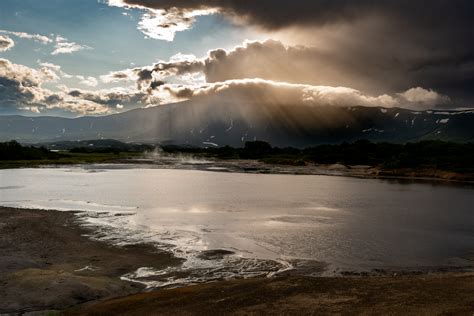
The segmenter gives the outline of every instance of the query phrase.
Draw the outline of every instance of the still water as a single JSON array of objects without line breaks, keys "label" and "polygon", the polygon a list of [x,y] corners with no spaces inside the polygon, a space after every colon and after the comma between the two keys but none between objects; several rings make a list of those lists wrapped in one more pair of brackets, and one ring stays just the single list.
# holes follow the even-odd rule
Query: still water
[{"label": "still water", "polygon": [[[111,166],[99,165],[86,167],[0,170],[0,205],[21,207],[87,211],[79,215],[84,224],[97,226],[96,238],[119,244],[130,243],[146,240],[185,259],[183,266],[159,272],[147,266],[126,278],[139,279],[152,286],[159,286],[237,276],[249,276],[301,269],[306,274],[322,273],[328,275],[348,271],[370,271],[374,269],[422,269],[435,267],[472,266],[474,243],[474,187],[423,183],[404,183],[379,180],[320,176],[244,174],[189,170],[157,169],[134,166]],[[233,255],[203,258],[203,251],[216,249],[227,250]],[[176,269],[187,272],[177,279]]]}]

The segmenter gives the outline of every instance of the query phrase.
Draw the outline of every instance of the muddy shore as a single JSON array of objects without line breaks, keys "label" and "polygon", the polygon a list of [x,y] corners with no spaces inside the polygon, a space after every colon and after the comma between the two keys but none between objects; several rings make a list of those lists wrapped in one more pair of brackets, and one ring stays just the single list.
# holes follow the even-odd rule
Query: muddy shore
[{"label": "muddy shore", "polygon": [[331,176],[339,176],[372,179],[381,179],[399,181],[422,181],[434,183],[438,182],[447,183],[474,184],[474,174],[470,173],[459,173],[435,169],[423,169],[419,168],[413,169],[383,169],[377,166],[359,165],[354,166],[338,164],[322,165],[309,163],[303,166],[269,164],[256,160],[241,160],[233,159],[229,160],[194,158],[191,156],[166,156],[153,159],[148,158],[132,159],[119,159],[110,163],[144,165],[152,168],[177,169],[192,169],[208,171],[245,173],[268,174],[320,175]]},{"label": "muddy shore", "polygon": [[125,247],[116,247],[99,242],[93,241],[86,236],[91,231],[78,225],[75,213],[69,212],[17,209],[0,207],[0,313],[23,312],[43,310],[60,310],[89,301],[138,293],[144,289],[141,285],[120,280],[120,276],[145,265],[160,268],[179,264],[180,260],[165,252],[160,252],[151,245],[137,245]]},{"label": "muddy shore", "polygon": [[448,313],[472,315],[474,308],[474,273],[455,273],[391,276],[314,278],[288,276],[243,280],[223,281],[175,289],[154,291],[145,293],[141,285],[120,280],[120,276],[143,266],[162,268],[181,263],[178,259],[149,245],[139,245],[124,247],[116,247],[87,238],[89,230],[80,226],[74,213],[69,212],[17,209],[0,207],[0,313],[20,313],[40,311],[78,315],[145,315],[166,314],[170,315],[217,314],[322,314],[331,313],[354,314],[435,314]]},{"label": "muddy shore", "polygon": [[66,314],[77,315],[325,315],[329,314],[346,315],[436,315],[442,314],[457,315],[472,315],[474,308],[474,274],[444,274],[436,275],[389,277],[346,278],[307,278],[289,277],[283,278],[238,280],[206,284],[182,288],[145,293],[119,298],[68,310]]}]

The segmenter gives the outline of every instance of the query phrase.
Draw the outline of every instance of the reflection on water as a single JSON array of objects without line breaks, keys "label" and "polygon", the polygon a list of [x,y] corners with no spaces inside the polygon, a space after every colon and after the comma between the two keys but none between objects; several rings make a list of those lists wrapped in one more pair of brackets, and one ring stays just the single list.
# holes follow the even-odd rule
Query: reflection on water
[{"label": "reflection on water", "polygon": [[[150,267],[146,267],[124,278],[145,279],[149,285],[167,285],[192,280],[196,281],[240,275],[251,276],[272,273],[300,266],[321,268],[321,262],[328,263],[325,274],[336,273],[345,270],[368,270],[376,268],[415,268],[439,266],[470,265],[469,256],[474,247],[474,191],[471,187],[392,182],[339,177],[241,174],[165,169],[135,169],[102,166],[98,167],[60,169],[21,169],[0,171],[0,205],[87,211],[80,216],[88,225],[99,225],[100,229],[94,237],[116,243],[131,243],[143,240],[154,241],[161,247],[187,259],[179,271],[155,271]],[[227,249],[231,254],[209,260],[198,255],[204,250]]]}]

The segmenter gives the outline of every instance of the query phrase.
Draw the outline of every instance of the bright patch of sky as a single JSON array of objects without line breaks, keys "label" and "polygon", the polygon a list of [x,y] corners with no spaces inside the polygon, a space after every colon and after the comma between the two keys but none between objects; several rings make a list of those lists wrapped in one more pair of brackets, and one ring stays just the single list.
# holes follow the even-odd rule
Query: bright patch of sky
[{"label": "bright patch of sky", "polygon": [[[177,33],[173,41],[165,41],[149,38],[137,28],[143,14],[141,10],[112,7],[98,0],[49,0],[45,1],[31,0],[1,0],[0,5],[0,30],[45,35],[53,40],[49,43],[43,43],[30,39],[9,35],[15,42],[15,46],[10,50],[0,53],[0,58],[6,58],[13,62],[38,69],[40,63],[49,63],[61,66],[61,70],[71,78],[61,78],[59,83],[74,87],[84,87],[84,81],[76,76],[97,78],[111,71],[138,66],[150,65],[160,60],[167,60],[178,53],[205,56],[208,50],[218,47],[228,49],[240,44],[246,39],[257,40],[262,38],[246,27],[232,25],[218,15],[198,16],[192,29]],[[95,86],[89,84],[88,89],[99,89],[108,85],[100,82]],[[59,82],[53,82],[44,85],[51,88]]]}]

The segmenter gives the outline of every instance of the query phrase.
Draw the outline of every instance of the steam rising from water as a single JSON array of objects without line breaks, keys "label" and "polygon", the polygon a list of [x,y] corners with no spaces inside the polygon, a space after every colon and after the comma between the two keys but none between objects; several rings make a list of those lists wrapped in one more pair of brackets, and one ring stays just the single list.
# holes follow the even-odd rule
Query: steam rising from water
[{"label": "steam rising from water", "polygon": [[193,165],[206,164],[210,164],[214,161],[204,159],[199,157],[196,157],[192,155],[180,153],[174,154],[168,154],[164,152],[161,148],[157,147],[152,151],[146,152],[144,155],[145,159],[150,160],[151,162],[171,165],[175,167],[178,165]]}]

